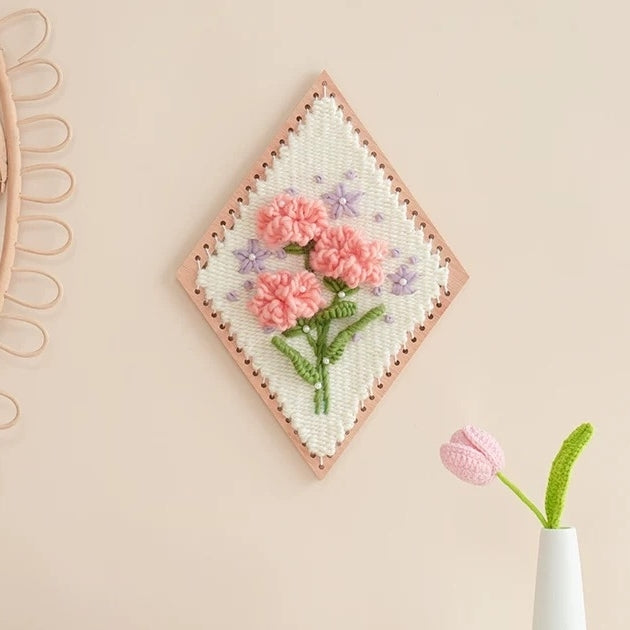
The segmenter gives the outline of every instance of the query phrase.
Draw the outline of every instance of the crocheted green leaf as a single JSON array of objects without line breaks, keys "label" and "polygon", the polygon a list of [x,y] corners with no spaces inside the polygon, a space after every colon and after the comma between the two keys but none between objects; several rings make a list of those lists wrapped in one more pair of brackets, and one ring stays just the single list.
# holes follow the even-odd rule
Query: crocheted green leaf
[{"label": "crocheted green leaf", "polygon": [[593,433],[593,426],[589,423],[584,423],[575,429],[563,443],[552,465],[547,486],[545,506],[549,529],[559,528],[567,490],[573,465],[584,447],[590,439]]},{"label": "crocheted green leaf", "polygon": [[331,343],[326,354],[332,364],[339,360],[343,354],[346,346],[351,340],[353,335],[364,328],[373,321],[384,314],[385,310],[385,305],[379,305],[366,312],[361,318],[338,333]]},{"label": "crocheted green leaf", "polygon": [[322,281],[325,286],[331,291],[336,294],[342,291],[344,292],[346,296],[352,295],[358,291],[360,287],[350,288],[342,280],[329,277],[324,277]]},{"label": "crocheted green leaf", "polygon": [[318,371],[300,352],[289,346],[281,336],[274,336],[270,342],[290,360],[299,376],[305,380],[309,384],[314,385],[318,380]]},{"label": "crocheted green leaf", "polygon": [[356,313],[357,308],[356,303],[348,301],[339,301],[321,310],[309,320],[311,325],[315,325],[321,322],[328,321],[335,319],[344,318],[352,316]]}]

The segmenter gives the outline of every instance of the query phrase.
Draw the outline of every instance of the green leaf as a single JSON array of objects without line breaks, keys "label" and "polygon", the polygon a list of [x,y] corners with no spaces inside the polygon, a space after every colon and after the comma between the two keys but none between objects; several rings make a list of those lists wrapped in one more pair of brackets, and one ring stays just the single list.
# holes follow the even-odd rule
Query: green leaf
[{"label": "green leaf", "polygon": [[581,452],[592,436],[594,429],[590,423],[584,423],[576,428],[563,443],[552,464],[547,486],[545,506],[549,529],[555,529],[559,528],[572,468]]},{"label": "green leaf", "polygon": [[298,375],[308,383],[312,385],[318,382],[319,374],[317,368],[312,365],[300,352],[289,346],[281,336],[274,336],[271,340],[272,344],[289,359]]},{"label": "green leaf", "polygon": [[309,320],[309,324],[315,325],[321,322],[328,321],[335,319],[350,317],[356,313],[357,308],[356,303],[348,301],[340,301],[334,303],[318,312]]},{"label": "green leaf", "polygon": [[301,246],[295,243],[290,243],[283,248],[286,253],[291,254],[304,254],[306,250]]},{"label": "green leaf", "polygon": [[364,328],[370,323],[381,316],[385,313],[385,305],[379,305],[366,312],[361,318],[338,333],[331,343],[325,355],[330,359],[331,364],[337,362],[341,357],[347,345],[351,340],[353,335]]},{"label": "green leaf", "polygon": [[334,293],[338,293],[341,289],[340,281],[336,279],[329,277],[324,277],[322,281],[327,288]]}]

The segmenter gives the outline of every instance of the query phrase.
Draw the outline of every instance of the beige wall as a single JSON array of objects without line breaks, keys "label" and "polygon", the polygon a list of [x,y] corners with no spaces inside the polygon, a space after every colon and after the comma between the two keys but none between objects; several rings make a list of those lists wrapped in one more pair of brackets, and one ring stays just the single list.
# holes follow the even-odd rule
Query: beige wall
[{"label": "beige wall", "polygon": [[[23,400],[24,422],[0,439],[0,624],[2,630],[170,630],[175,628],[283,630],[364,629],[526,630],[530,621],[538,528],[535,519],[501,487],[467,488],[441,469],[437,447],[460,423],[475,422],[495,432],[507,450],[510,474],[540,500],[551,456],[572,425],[591,418],[599,433],[577,468],[566,518],[580,530],[590,628],[617,630],[628,628],[630,427],[629,238],[630,90],[627,79],[629,9],[625,2],[514,1],[262,2],[87,2],[60,0],[44,2],[56,29],[48,52],[65,68],[66,86],[50,107],[73,121],[76,139],[62,160],[75,168],[80,192],[61,211],[75,226],[77,241],[71,255],[51,265],[64,280],[67,296],[61,309],[45,317],[53,342],[37,365],[2,359],[2,385]],[[317,482],[173,278],[178,265],[322,66],[327,68],[472,275],[469,283],[326,480]]]}]

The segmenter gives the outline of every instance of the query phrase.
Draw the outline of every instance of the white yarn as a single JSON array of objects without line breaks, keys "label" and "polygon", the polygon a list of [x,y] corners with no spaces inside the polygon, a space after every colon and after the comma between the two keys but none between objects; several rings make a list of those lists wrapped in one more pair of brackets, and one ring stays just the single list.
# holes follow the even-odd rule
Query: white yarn
[{"label": "white yarn", "polygon": [[[200,271],[197,280],[215,309],[229,325],[238,344],[251,359],[253,369],[259,370],[286,415],[309,450],[319,456],[331,455],[353,425],[362,402],[369,396],[375,379],[380,379],[415,327],[426,320],[448,279],[448,267],[440,264],[440,253],[432,253],[430,243],[407,216],[406,205],[402,203],[367,148],[363,145],[332,97],[324,97],[314,102],[266,172],[266,179],[258,181],[256,190],[251,192],[249,202],[241,206],[241,217],[217,246],[217,255],[209,257],[207,268]],[[384,273],[393,273],[403,264],[420,272],[413,285],[416,291],[409,295],[398,296],[391,293],[391,281],[386,279],[380,296],[375,296],[367,286],[351,296],[358,306],[357,316],[383,303],[394,320],[390,324],[379,318],[360,332],[360,339],[347,345],[342,358],[330,368],[329,414],[316,414],[314,410],[314,388],[299,377],[287,359],[271,343],[272,334],[266,334],[245,305],[253,293],[242,286],[247,279],[255,281],[254,274],[241,274],[233,250],[246,248],[248,239],[256,237],[255,219],[258,208],[286,189],[293,187],[299,194],[314,198],[333,191],[342,181],[348,191],[362,190],[364,194],[358,204],[360,215],[355,218],[345,217],[332,223],[348,223],[371,238],[386,241],[391,249],[400,250],[400,257],[385,259]],[[268,258],[265,262],[267,270],[304,270],[302,257],[289,255],[286,259]],[[310,360],[312,351],[303,337],[295,337],[287,341]],[[350,322],[342,320],[332,321],[329,340]],[[239,301],[229,301],[225,295],[233,291],[239,294]],[[344,175],[352,169],[357,176],[349,181]],[[384,217],[380,223],[373,219],[378,212]],[[410,256],[418,258],[416,265],[409,262]],[[321,175],[322,183],[316,183],[315,175]]]}]

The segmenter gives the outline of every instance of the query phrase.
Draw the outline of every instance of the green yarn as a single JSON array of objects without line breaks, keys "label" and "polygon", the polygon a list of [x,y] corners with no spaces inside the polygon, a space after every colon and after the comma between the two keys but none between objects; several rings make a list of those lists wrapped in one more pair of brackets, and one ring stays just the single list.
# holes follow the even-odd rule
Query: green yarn
[{"label": "green yarn", "polygon": [[298,375],[308,383],[312,385],[318,382],[318,371],[300,352],[289,346],[281,336],[275,336],[271,339],[271,343],[291,361]]},{"label": "green yarn", "polygon": [[589,423],[584,423],[576,428],[563,443],[552,464],[547,486],[545,504],[548,526],[551,530],[559,528],[572,468],[581,452],[593,435],[593,426]]},{"label": "green yarn", "polygon": [[533,512],[542,524],[544,528],[549,528],[548,523],[541,511],[538,508],[517,486],[501,473],[499,471],[496,476],[503,483]]},{"label": "green yarn", "polygon": [[297,254],[301,255],[305,253],[305,248],[295,243],[290,243],[283,248],[286,253],[291,254]]},{"label": "green yarn", "polygon": [[356,303],[348,301],[340,301],[338,302],[334,302],[329,306],[321,310],[308,321],[308,324],[312,326],[325,321],[353,316],[357,312],[357,307]]},{"label": "green yarn", "polygon": [[346,285],[342,280],[329,277],[324,277],[322,280],[323,284],[331,291],[336,294],[343,291],[347,296],[351,295],[355,293],[359,290],[359,287],[351,288]]},{"label": "green yarn", "polygon": [[338,333],[328,348],[328,356],[331,364],[336,363],[342,356],[347,345],[351,340],[353,335],[363,329],[370,323],[381,316],[385,313],[385,305],[379,305],[366,312],[361,318]]}]

